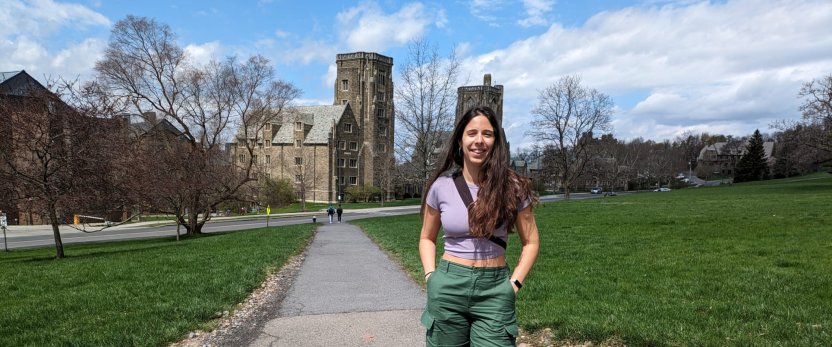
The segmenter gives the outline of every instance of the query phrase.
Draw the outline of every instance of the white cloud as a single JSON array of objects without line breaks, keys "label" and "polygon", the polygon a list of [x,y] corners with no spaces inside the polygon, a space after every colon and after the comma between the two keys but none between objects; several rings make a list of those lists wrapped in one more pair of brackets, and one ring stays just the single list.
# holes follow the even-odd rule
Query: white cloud
[{"label": "white cloud", "polygon": [[65,26],[76,28],[78,26],[109,26],[110,22],[105,16],[79,4],[67,4],[57,3],[51,0],[35,0],[24,2],[11,0],[2,2],[3,10],[0,10],[0,37],[6,37],[24,34],[28,36],[38,37],[54,33]]},{"label": "white cloud", "polygon": [[527,17],[518,21],[518,24],[524,27],[527,27],[539,25],[546,25],[550,23],[545,16],[552,10],[555,0],[523,0],[523,6],[526,12]]},{"label": "white cloud", "polygon": [[0,61],[3,65],[1,69],[12,70],[24,69],[37,79],[64,77],[64,78],[87,77],[92,74],[91,69],[103,49],[103,41],[94,37],[88,38],[73,37],[72,33],[94,29],[107,29],[111,23],[106,17],[82,5],[57,3],[50,0],[35,0],[27,2],[13,1],[3,1],[0,10]]},{"label": "white cloud", "polygon": [[[337,26],[342,40],[347,46],[349,50],[383,52],[391,46],[401,46],[413,39],[422,36],[428,27],[434,20],[426,11],[424,5],[417,3],[407,4],[397,12],[388,15],[374,2],[364,2],[357,6],[338,13],[336,17]],[[440,17],[438,22],[443,23]]]},{"label": "white cloud", "polygon": [[56,71],[62,71],[66,78],[72,78],[91,74],[96,62],[101,58],[106,47],[106,43],[100,39],[94,38],[89,38],[80,43],[71,45],[63,49],[52,58],[50,66]]},{"label": "white cloud", "polygon": [[[616,134],[626,138],[638,136],[657,138],[656,134],[679,132],[689,129],[705,129],[707,124],[738,135],[749,133],[772,118],[783,118],[797,114],[795,95],[800,82],[832,72],[832,39],[829,35],[829,25],[832,21],[832,1],[761,1],[741,0],[723,4],[703,2],[688,6],[678,2],[658,7],[634,7],[596,14],[581,27],[567,28],[555,23],[545,33],[514,42],[505,48],[465,59],[464,67],[473,77],[488,72],[503,80],[507,93],[525,103],[527,111],[536,101],[537,92],[564,75],[579,74],[585,86],[593,87],[613,96],[620,95],[619,104],[627,104],[616,117]],[[640,91],[645,96],[637,100],[625,100]]]},{"label": "white cloud", "polygon": [[498,12],[502,7],[504,0],[471,0],[469,3],[469,10],[472,16],[493,26],[497,26],[497,17],[492,13]]},{"label": "white cloud", "polygon": [[184,49],[185,53],[191,61],[197,65],[204,65],[208,63],[212,60],[216,60],[220,59],[222,48],[218,41],[213,41],[202,44],[189,44]]},{"label": "white cloud", "polygon": [[335,57],[338,52],[337,46],[321,40],[304,40],[299,47],[280,52],[279,53],[277,58],[284,62],[289,63],[300,62],[305,65],[313,61],[329,62],[335,59]]},{"label": "white cloud", "polygon": [[332,87],[334,88],[336,77],[337,79],[337,66],[334,64],[330,64],[327,73],[324,75],[322,79],[326,87]]}]

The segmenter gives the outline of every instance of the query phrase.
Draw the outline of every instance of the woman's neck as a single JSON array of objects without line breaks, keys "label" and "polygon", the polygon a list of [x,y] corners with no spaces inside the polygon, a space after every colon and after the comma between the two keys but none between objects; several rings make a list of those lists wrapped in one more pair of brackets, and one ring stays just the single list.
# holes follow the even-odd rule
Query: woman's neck
[{"label": "woman's neck", "polygon": [[464,165],[462,169],[462,173],[465,180],[470,183],[474,184],[478,186],[480,185],[480,176],[481,168],[471,165]]}]

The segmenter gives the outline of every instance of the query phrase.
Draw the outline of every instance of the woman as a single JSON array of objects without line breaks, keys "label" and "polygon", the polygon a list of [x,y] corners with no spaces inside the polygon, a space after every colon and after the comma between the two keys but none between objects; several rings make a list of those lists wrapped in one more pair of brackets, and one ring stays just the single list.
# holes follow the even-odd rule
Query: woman
[{"label": "woman", "polygon": [[[423,224],[420,237],[419,250],[427,284],[428,302],[421,321],[427,329],[427,346],[514,346],[517,333],[515,306],[515,296],[536,260],[538,249],[538,233],[532,210],[536,198],[531,190],[529,181],[508,168],[508,154],[500,134],[496,117],[489,107],[470,109],[459,121],[447,146],[448,151],[429,184],[422,202]],[[517,265],[510,275],[504,254],[508,231],[512,225],[516,227],[522,243],[522,251]],[[437,265],[436,261],[436,241],[440,225],[444,230],[444,253]],[[475,202],[467,208],[464,199],[466,187]],[[447,174],[455,167],[462,168],[451,176]]]}]

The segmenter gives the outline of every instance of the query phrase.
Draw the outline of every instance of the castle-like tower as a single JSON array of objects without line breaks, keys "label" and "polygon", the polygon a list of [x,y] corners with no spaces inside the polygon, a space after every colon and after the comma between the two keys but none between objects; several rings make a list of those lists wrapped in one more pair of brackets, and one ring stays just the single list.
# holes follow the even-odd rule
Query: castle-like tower
[{"label": "castle-like tower", "polygon": [[359,185],[372,185],[390,192],[392,188],[392,178],[390,174],[393,163],[394,106],[393,101],[392,58],[380,54],[368,52],[355,52],[336,55],[337,74],[334,91],[334,105],[349,103],[355,115],[362,141],[357,153],[359,157]]},{"label": "castle-like tower", "polygon": [[477,107],[486,106],[491,108],[495,113],[500,125],[502,125],[503,107],[503,85],[491,86],[491,74],[485,74],[483,85],[469,86],[463,86],[458,88],[456,116],[455,125],[465,112],[472,107]]}]

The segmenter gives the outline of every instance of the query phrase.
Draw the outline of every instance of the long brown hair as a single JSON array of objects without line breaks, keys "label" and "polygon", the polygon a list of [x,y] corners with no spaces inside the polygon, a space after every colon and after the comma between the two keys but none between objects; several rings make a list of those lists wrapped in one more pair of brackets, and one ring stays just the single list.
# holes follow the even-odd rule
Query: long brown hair
[{"label": "long brown hair", "polygon": [[425,186],[422,198],[422,211],[424,211],[428,191],[438,177],[451,171],[460,171],[464,164],[461,142],[465,127],[475,116],[485,116],[494,130],[494,142],[480,170],[480,186],[475,203],[469,207],[468,213],[469,231],[470,235],[478,237],[490,237],[498,221],[508,222],[508,230],[511,231],[517,216],[518,204],[527,199],[531,199],[533,203],[537,200],[531,189],[530,180],[526,177],[521,176],[508,167],[508,151],[505,145],[494,111],[488,107],[476,107],[467,111],[459,121],[447,143],[443,158],[439,163],[432,177]]}]

